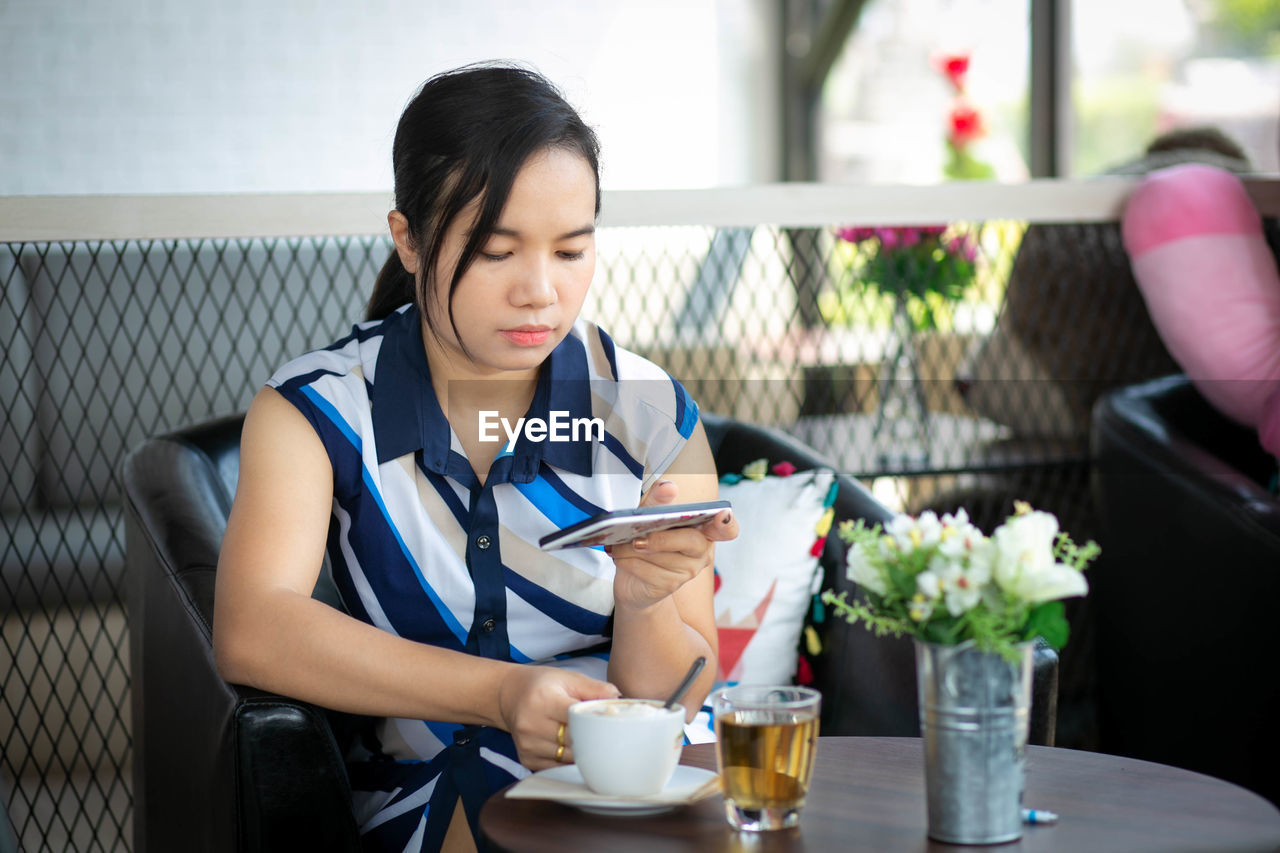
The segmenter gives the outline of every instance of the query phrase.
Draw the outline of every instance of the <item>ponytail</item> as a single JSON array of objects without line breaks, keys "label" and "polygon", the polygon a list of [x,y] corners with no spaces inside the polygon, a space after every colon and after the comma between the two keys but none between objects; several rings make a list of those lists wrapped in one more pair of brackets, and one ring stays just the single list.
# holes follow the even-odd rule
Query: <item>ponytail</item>
[{"label": "ponytail", "polygon": [[414,276],[407,271],[401,261],[397,252],[393,246],[390,255],[377,276],[365,313],[365,321],[383,319],[405,304],[415,301],[416,285]]}]

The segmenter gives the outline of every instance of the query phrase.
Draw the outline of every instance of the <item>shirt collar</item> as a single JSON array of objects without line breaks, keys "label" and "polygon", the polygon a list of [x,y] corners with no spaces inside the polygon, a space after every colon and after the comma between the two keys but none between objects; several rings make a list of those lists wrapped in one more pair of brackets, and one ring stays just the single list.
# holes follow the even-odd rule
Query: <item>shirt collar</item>
[{"label": "shirt collar", "polygon": [[[436,473],[446,474],[450,454],[451,432],[431,383],[418,308],[411,306],[386,319],[370,393],[372,422],[379,464],[422,449],[424,467]],[[593,417],[586,351],[582,341],[570,334],[557,346],[540,372],[534,398],[525,417],[550,421],[550,412],[566,412],[568,419]],[[528,483],[536,477],[541,460],[569,472],[589,477],[592,471],[592,442],[589,429],[575,441],[530,441],[522,435],[517,441],[513,454],[511,480]]]}]

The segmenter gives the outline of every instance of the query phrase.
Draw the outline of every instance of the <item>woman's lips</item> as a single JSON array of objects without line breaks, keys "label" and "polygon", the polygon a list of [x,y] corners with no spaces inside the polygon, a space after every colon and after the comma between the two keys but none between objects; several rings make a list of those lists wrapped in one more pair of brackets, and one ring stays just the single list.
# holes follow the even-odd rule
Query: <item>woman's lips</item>
[{"label": "woman's lips", "polygon": [[501,330],[501,334],[509,341],[517,346],[530,347],[538,346],[546,342],[552,331],[549,327],[539,327],[529,326],[510,329]]}]

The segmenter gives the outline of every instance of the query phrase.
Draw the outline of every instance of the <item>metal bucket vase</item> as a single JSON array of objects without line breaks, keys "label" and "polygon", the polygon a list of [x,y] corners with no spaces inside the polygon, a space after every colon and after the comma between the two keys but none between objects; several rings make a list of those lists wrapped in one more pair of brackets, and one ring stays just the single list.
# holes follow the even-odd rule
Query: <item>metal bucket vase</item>
[{"label": "metal bucket vase", "polygon": [[1017,664],[993,653],[979,651],[972,643],[937,645],[915,641],[920,721],[924,749],[929,838],[956,844],[994,844],[1016,840],[1022,836],[1021,802],[1025,778],[1025,748],[1027,743],[1032,675],[1033,643],[1021,644]]}]

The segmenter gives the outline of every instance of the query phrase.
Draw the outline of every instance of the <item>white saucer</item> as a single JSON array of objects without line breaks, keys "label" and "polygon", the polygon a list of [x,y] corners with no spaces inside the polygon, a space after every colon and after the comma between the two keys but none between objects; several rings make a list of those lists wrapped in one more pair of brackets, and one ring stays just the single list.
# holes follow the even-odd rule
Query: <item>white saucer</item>
[{"label": "white saucer", "polygon": [[581,787],[591,798],[575,799],[571,797],[558,797],[554,800],[590,813],[613,816],[643,816],[665,813],[685,804],[687,799],[717,775],[714,771],[685,765],[677,765],[670,780],[661,792],[666,802],[640,798],[633,799],[619,798],[606,800],[590,794],[576,765],[570,764],[539,771],[536,775],[547,779]]}]

